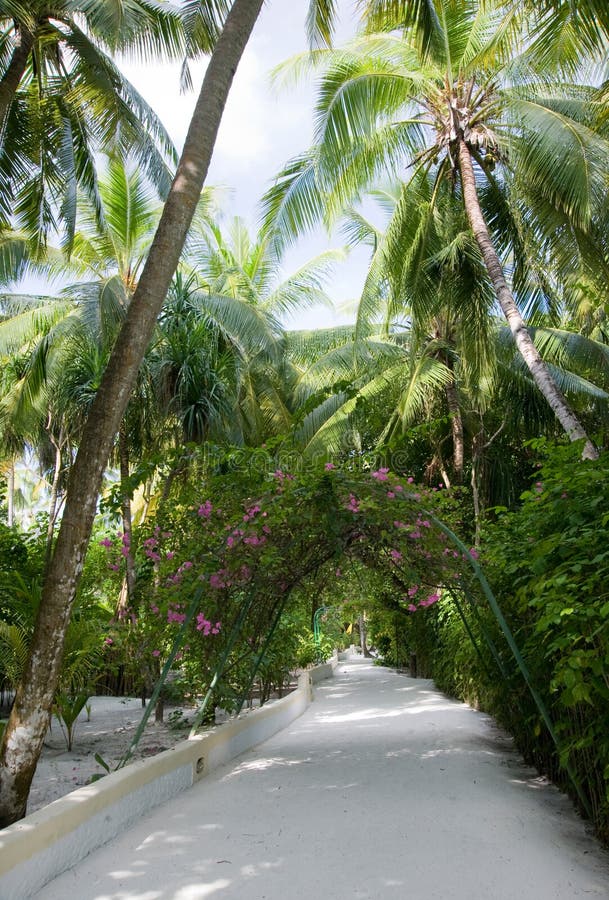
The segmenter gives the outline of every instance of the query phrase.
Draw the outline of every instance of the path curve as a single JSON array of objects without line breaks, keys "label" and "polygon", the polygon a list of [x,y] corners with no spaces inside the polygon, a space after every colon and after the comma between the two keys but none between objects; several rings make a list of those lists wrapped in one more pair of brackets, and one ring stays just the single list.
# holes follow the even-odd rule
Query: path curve
[{"label": "path curve", "polygon": [[302,717],[270,740],[248,752],[143,818],[139,823],[37,893],[39,900],[298,900],[405,900],[572,900],[579,897],[609,897],[609,857],[589,835],[566,798],[524,766],[492,719],[440,694],[430,681],[405,677],[355,657],[339,665],[334,679],[316,686],[314,703]]}]

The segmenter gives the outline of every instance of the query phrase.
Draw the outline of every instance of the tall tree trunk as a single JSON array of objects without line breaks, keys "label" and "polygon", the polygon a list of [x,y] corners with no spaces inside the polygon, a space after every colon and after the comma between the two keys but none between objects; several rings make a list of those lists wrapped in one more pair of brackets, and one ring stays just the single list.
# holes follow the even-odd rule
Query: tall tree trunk
[{"label": "tall tree trunk", "polygon": [[136,577],[135,564],[133,552],[131,500],[128,484],[130,473],[129,451],[128,438],[124,419],[119,430],[119,460],[121,491],[121,500],[123,527],[123,543],[125,563],[125,578],[118,606],[118,614],[131,607],[134,595]]},{"label": "tall tree trunk", "polygon": [[7,523],[10,528],[14,525],[14,513],[15,491],[15,468],[14,461],[12,458],[9,465],[7,480]]},{"label": "tall tree trunk", "polygon": [[15,821],[25,814],[28,794],[46,731],[49,713],[59,676],[67,627],[93,524],[102,479],[114,438],[123,416],[144,355],[179,259],[205,180],[226,100],[239,62],[262,7],[263,0],[234,0],[209,62],[174,180],[137,288],[89,414],[69,480],[67,500],[51,563],[46,571],[43,592],[27,664],[3,738],[0,761],[0,827]]},{"label": "tall tree trunk", "polygon": [[585,439],[583,459],[598,459],[598,453],[557,385],[533,342],[507,283],[500,260],[492,242],[479,202],[471,154],[462,135],[458,141],[458,157],[465,208],[471,226],[481,252],[498,300],[514,338],[516,345],[532,375],[534,381],[554,412],[571,441]]},{"label": "tall tree trunk", "polygon": [[30,54],[33,47],[34,35],[22,25],[16,34],[15,47],[9,64],[4,74],[0,80],[0,127],[2,127],[9,108],[25,72]]},{"label": "tall tree trunk", "polygon": [[[457,388],[453,372],[453,378],[445,387],[445,393],[451,421],[451,426],[453,442],[453,464],[455,479],[456,483],[461,484],[463,480],[464,464],[464,434],[463,421],[460,408]],[[448,364],[451,371],[452,373],[452,365]]]},{"label": "tall tree trunk", "polygon": [[55,449],[55,460],[49,500],[49,515],[47,528],[45,558],[45,567],[48,567],[51,559],[56,518],[58,514],[58,503],[59,483],[61,475],[62,463],[62,447],[63,443],[61,430],[57,440],[51,435],[49,426],[48,432],[50,440]]}]

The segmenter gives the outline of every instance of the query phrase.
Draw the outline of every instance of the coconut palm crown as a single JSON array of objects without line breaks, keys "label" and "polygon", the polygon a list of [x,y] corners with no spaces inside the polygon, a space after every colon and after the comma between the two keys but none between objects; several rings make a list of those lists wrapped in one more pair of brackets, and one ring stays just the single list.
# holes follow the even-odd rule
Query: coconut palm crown
[{"label": "coconut palm crown", "polygon": [[[421,279],[425,276],[427,236],[439,211],[437,201],[442,185],[448,182],[463,205],[485,272],[517,345],[535,381],[570,438],[585,440],[585,454],[595,456],[595,449],[535,349],[515,299],[523,279],[542,293],[558,238],[571,238],[574,229],[585,232],[604,196],[607,171],[607,143],[594,129],[594,88],[552,80],[551,74],[532,69],[527,53],[527,31],[513,9],[465,0],[435,0],[427,4],[429,19],[425,31],[398,18],[385,20],[386,32],[361,35],[343,50],[318,51],[312,62],[323,67],[317,103],[316,146],[287,165],[265,198],[267,216],[287,238],[323,218],[330,223],[387,173],[404,181],[404,200],[398,204],[386,238],[392,253],[418,263]],[[432,173],[436,187],[416,231],[407,215],[409,189],[416,189],[423,172]],[[310,58],[299,57],[285,69],[292,76],[311,66]]]}]

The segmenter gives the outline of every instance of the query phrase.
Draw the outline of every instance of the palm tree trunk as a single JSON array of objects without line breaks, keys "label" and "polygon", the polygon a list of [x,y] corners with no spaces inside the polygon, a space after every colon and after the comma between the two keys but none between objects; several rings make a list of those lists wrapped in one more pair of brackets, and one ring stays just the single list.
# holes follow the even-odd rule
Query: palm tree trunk
[{"label": "palm tree trunk", "polygon": [[0,128],[4,122],[6,115],[25,72],[34,41],[34,34],[21,25],[10,62],[4,74],[0,80]]},{"label": "palm tree trunk", "polygon": [[62,463],[62,448],[63,442],[61,429],[59,437],[56,441],[51,433],[49,427],[49,437],[55,449],[55,460],[49,502],[49,513],[46,539],[45,562],[45,566],[49,565],[52,553],[53,541],[56,520],[58,513],[58,503],[59,483],[61,475]]},{"label": "palm tree trunk", "polygon": [[13,527],[14,523],[15,482],[15,469],[14,460],[11,460],[9,466],[7,480],[7,523],[9,527]]},{"label": "palm tree trunk", "polygon": [[519,311],[505,277],[501,263],[492,241],[480,205],[471,155],[465,140],[460,136],[458,143],[458,157],[465,208],[471,226],[497,297],[513,336],[517,347],[531,373],[533,380],[551,407],[571,441],[584,439],[585,443],[582,455],[584,459],[598,459],[598,453],[581,424],[571,409],[534,344]]},{"label": "palm tree trunk", "polygon": [[68,496],[51,564],[47,570],[28,661],[3,738],[0,759],[0,828],[25,815],[28,794],[47,728],[48,717],[59,676],[66,632],[95,516],[97,500],[107,460],[137,376],[138,370],[178,263],[208,169],[222,115],[238,63],[261,10],[263,0],[234,0],[209,62],[177,171],[137,288],[89,414],[68,484]]},{"label": "palm tree trunk", "polygon": [[128,481],[130,473],[129,450],[128,439],[124,419],[119,430],[119,458],[121,493],[121,500],[123,527],[123,541],[125,564],[125,579],[118,606],[119,613],[131,607],[134,595],[136,578],[134,557],[133,553],[131,500],[128,488]]},{"label": "palm tree trunk", "polygon": [[[464,430],[456,383],[453,374],[453,378],[445,387],[445,393],[451,421],[451,426],[453,441],[453,465],[455,477],[455,481],[459,484],[463,482],[464,463]],[[444,361],[452,371],[452,365]]]}]

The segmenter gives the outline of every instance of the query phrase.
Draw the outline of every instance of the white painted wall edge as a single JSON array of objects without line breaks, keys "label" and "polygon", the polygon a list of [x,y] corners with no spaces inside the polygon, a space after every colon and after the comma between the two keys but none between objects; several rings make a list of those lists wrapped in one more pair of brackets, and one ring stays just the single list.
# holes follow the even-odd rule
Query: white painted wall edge
[{"label": "white painted wall edge", "polygon": [[75,865],[88,854],[110,840],[149,810],[191,786],[211,771],[286,727],[303,713],[313,699],[312,684],[332,676],[338,663],[337,651],[329,662],[306,671],[299,678],[297,689],[285,697],[248,712],[212,730],[182,742],[152,758],[136,762],[91,784],[76,790],[0,831],[0,899],[5,900],[25,900],[58,875]]}]

